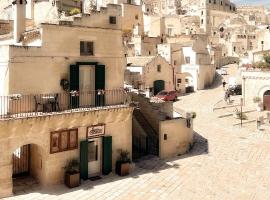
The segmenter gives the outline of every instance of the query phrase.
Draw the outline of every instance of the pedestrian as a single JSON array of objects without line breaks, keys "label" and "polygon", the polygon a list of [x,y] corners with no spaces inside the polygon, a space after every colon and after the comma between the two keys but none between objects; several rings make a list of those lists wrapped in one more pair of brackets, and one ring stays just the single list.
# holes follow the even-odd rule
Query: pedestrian
[{"label": "pedestrian", "polygon": [[231,101],[230,99],[230,95],[231,96],[229,92],[228,93],[228,101],[229,105]]},{"label": "pedestrian", "polygon": [[224,91],[225,90],[226,84],[227,84],[225,80],[223,80],[222,84],[223,86]]}]

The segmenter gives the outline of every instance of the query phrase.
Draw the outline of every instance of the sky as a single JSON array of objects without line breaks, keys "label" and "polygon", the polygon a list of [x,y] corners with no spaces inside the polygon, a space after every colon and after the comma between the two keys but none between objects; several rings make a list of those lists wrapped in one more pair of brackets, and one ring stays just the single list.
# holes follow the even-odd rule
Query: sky
[{"label": "sky", "polygon": [[255,5],[265,5],[270,6],[270,1],[268,0],[233,0],[231,1],[237,4],[241,4],[245,5],[249,4],[252,5],[250,4]]}]

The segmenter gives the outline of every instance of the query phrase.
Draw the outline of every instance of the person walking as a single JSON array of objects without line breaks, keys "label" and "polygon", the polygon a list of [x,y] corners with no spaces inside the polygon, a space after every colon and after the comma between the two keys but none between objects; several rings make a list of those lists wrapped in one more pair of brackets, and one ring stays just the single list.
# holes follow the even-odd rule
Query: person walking
[{"label": "person walking", "polygon": [[227,84],[225,80],[224,79],[222,83],[223,87],[223,90],[225,90],[226,84]]}]

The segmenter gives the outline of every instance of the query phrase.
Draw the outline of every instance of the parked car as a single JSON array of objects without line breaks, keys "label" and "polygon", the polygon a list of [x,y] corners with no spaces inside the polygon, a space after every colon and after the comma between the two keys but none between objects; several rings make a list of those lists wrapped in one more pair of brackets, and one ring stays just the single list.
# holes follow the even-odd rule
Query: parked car
[{"label": "parked car", "polygon": [[235,85],[228,88],[228,91],[230,95],[242,95],[242,85],[238,84],[239,85]]},{"label": "parked car", "polygon": [[159,92],[156,96],[156,97],[165,101],[176,101],[177,99],[177,92],[175,91],[163,91]]}]

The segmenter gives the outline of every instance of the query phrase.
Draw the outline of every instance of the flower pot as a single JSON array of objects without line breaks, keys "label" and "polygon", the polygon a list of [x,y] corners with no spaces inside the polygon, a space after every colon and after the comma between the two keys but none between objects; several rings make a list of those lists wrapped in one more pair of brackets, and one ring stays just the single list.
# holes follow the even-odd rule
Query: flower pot
[{"label": "flower pot", "polygon": [[79,173],[69,174],[71,173],[66,173],[65,176],[65,183],[67,187],[71,188],[78,187],[80,184],[80,173],[78,172]]},{"label": "flower pot", "polygon": [[116,173],[120,176],[124,176],[129,175],[130,171],[130,163],[125,163],[117,162],[116,165]]}]

